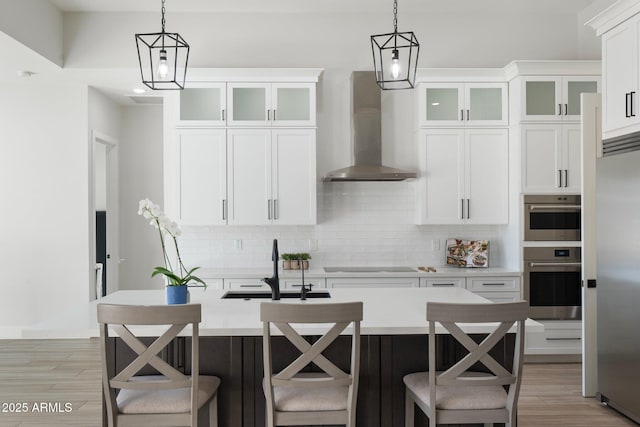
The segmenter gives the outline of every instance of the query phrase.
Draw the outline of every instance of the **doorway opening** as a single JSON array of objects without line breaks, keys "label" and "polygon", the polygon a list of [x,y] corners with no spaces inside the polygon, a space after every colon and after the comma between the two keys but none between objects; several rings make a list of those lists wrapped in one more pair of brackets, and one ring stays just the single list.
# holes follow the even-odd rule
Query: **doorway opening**
[{"label": "doorway opening", "polygon": [[90,249],[92,265],[89,295],[92,300],[106,295],[118,289],[118,264],[120,260],[118,251],[118,143],[115,139],[96,131],[92,131],[91,148],[91,157],[90,190],[92,195],[90,199],[90,221],[92,225]]}]

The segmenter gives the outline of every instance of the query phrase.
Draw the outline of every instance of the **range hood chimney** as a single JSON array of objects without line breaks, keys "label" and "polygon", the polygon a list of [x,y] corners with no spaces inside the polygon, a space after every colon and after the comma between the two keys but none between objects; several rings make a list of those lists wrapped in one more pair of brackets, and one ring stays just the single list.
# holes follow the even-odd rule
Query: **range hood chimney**
[{"label": "range hood chimney", "polygon": [[356,71],[351,74],[352,94],[352,115],[351,120],[353,156],[353,166],[340,169],[329,172],[324,176],[323,181],[327,182],[344,181],[401,181],[416,178],[416,173],[385,166],[382,165],[381,158],[382,154],[381,145],[381,91],[376,82],[374,71]]}]

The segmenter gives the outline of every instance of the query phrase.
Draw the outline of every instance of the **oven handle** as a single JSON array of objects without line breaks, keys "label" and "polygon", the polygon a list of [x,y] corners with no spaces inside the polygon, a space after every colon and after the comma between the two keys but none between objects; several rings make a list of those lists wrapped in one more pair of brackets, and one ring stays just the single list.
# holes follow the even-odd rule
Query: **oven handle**
[{"label": "oven handle", "polygon": [[540,267],[545,267],[566,266],[575,266],[579,267],[583,264],[580,262],[530,262],[529,265],[531,268]]},{"label": "oven handle", "polygon": [[582,206],[578,205],[530,205],[529,208],[530,211],[537,210],[580,210]]}]

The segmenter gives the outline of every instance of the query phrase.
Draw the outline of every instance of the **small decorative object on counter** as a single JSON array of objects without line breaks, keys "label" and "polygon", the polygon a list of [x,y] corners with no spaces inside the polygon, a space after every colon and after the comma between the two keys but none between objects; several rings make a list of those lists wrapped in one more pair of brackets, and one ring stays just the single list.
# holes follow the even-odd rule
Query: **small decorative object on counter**
[{"label": "small decorative object on counter", "polygon": [[312,258],[309,253],[284,253],[280,256],[283,261],[283,270],[297,270],[302,269],[306,270],[309,269],[309,262],[308,260]]},{"label": "small decorative object on counter", "polygon": [[462,267],[489,267],[489,240],[475,240],[447,239],[446,260],[446,264]]},{"label": "small decorative object on counter", "polygon": [[[158,229],[164,258],[164,266],[155,267],[151,276],[163,275],[167,281],[167,304],[184,304],[188,302],[188,291],[187,286],[192,282],[200,283],[206,288],[206,283],[192,273],[200,267],[195,267],[189,270],[184,266],[179,252],[177,239],[181,234],[181,230],[177,223],[168,218],[158,205],[155,204],[148,199],[144,199],[139,202],[139,209],[138,214],[150,220],[150,224]],[[176,265],[175,270],[167,251],[167,240],[170,240],[175,248],[176,258],[174,261]]]}]

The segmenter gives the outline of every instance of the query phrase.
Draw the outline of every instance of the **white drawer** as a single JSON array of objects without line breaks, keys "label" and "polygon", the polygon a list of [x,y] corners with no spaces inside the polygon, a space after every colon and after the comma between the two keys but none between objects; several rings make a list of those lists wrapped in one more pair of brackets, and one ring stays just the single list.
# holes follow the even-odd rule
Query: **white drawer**
[{"label": "white drawer", "polygon": [[327,288],[387,288],[410,287],[419,287],[419,282],[418,278],[373,278],[326,278],[326,284]]},{"label": "white drawer", "polygon": [[259,279],[253,278],[244,279],[240,278],[236,278],[232,279],[224,279],[224,288],[231,290],[268,290],[272,289],[266,284]]},{"label": "white drawer", "polygon": [[460,288],[465,288],[465,277],[444,277],[442,278],[420,278],[420,287],[430,287],[453,288],[455,287]]},{"label": "white drawer", "polygon": [[474,292],[474,293],[487,299],[495,303],[503,303],[520,301],[522,299],[519,291],[517,292]]},{"label": "white drawer", "polygon": [[203,279],[203,280],[206,284],[208,288],[215,289],[222,289],[224,288],[223,283],[223,279],[217,279],[205,278],[207,279]]},{"label": "white drawer", "polygon": [[516,291],[520,292],[520,277],[489,277],[475,278],[467,277],[467,289],[476,292],[495,292]]},{"label": "white drawer", "polygon": [[[301,289],[301,279],[290,279],[282,280],[281,278],[280,283],[282,288],[287,289]],[[325,288],[326,287],[324,279],[313,279],[309,280],[305,278],[305,285],[308,287],[309,284],[311,284],[313,289]]]},{"label": "white drawer", "polygon": [[580,321],[540,321],[545,327],[544,332],[534,333],[526,333],[525,337],[525,354],[545,354],[549,355],[556,354],[581,354],[582,339],[581,334]]}]

